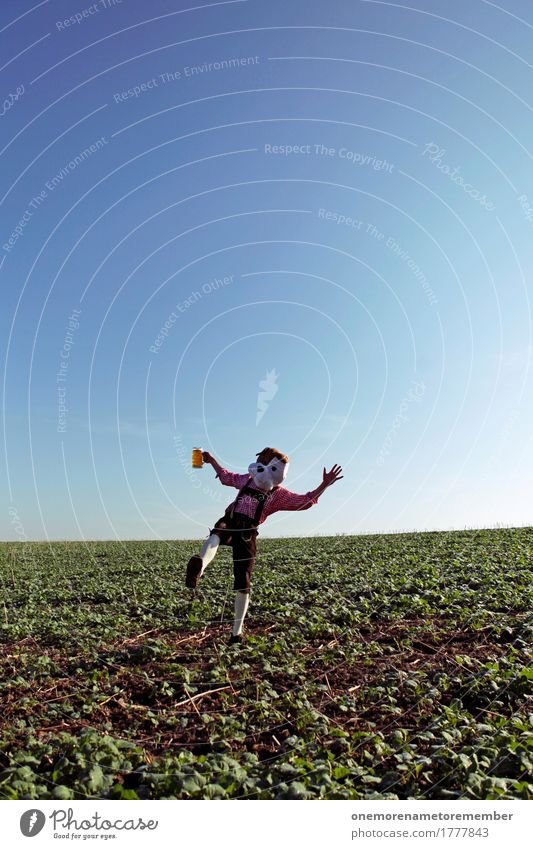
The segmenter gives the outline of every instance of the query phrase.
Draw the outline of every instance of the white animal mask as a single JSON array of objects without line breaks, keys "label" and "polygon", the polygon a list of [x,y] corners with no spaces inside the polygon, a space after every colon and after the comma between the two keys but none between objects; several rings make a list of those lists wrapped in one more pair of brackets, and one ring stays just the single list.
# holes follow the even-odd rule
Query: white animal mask
[{"label": "white animal mask", "polygon": [[267,463],[254,462],[249,465],[248,470],[253,477],[253,482],[255,486],[264,491],[269,491],[276,486],[280,485],[287,475],[288,469],[288,464],[274,457]]}]

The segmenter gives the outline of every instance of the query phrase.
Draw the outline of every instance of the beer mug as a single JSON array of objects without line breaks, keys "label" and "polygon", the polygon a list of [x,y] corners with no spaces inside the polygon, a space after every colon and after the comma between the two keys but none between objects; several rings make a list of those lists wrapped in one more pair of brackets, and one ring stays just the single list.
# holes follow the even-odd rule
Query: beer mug
[{"label": "beer mug", "polygon": [[194,447],[192,451],[192,468],[202,468],[203,464],[202,449],[198,447]]}]

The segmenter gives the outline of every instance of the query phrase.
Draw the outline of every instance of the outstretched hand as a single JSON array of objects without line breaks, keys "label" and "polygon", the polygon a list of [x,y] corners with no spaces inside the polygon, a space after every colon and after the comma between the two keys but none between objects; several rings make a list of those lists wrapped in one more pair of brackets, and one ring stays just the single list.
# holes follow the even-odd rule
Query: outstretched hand
[{"label": "outstretched hand", "polygon": [[207,451],[203,451],[202,454],[202,458],[204,463],[212,464],[212,463],[214,459],[211,454]]},{"label": "outstretched hand", "polygon": [[327,472],[325,466],[323,469],[323,479],[322,484],[324,487],[328,487],[343,477],[342,473],[341,475],[342,469],[340,465],[335,464],[329,472]]}]

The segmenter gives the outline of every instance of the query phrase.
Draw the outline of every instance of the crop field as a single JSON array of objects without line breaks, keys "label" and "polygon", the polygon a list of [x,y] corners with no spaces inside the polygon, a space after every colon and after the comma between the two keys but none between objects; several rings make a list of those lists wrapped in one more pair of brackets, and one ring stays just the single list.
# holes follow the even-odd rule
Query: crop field
[{"label": "crop field", "polygon": [[183,583],[184,567],[198,542],[5,543],[0,545],[0,692],[0,797],[4,799],[160,798],[223,799],[490,799],[533,798],[533,628],[532,603],[533,529],[500,530],[299,539],[260,539],[244,645],[227,646],[233,611],[230,550],[224,547],[208,568],[193,602]]}]

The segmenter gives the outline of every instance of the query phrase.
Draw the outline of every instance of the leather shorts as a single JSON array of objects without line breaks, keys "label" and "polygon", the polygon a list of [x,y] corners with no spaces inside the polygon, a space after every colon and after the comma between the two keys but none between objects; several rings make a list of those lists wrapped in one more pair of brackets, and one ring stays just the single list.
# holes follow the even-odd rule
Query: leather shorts
[{"label": "leather shorts", "polygon": [[255,563],[256,553],[256,540],[258,533],[257,527],[253,523],[250,517],[234,512],[232,517],[227,514],[219,518],[210,532],[219,535],[221,545],[232,546],[234,574],[234,590],[249,593],[251,574]]}]

